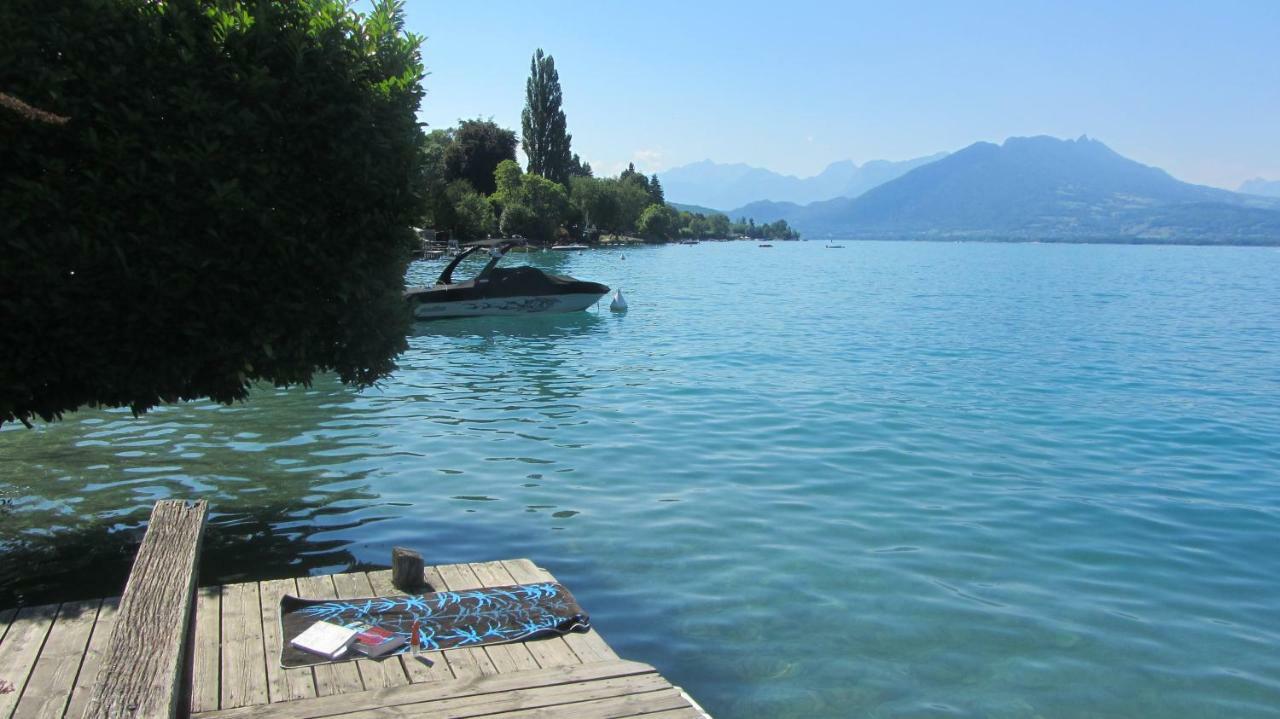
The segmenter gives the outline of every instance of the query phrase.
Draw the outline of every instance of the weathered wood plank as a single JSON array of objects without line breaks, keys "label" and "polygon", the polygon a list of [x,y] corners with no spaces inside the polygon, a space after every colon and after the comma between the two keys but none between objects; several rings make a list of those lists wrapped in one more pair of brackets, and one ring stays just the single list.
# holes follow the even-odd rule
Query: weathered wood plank
[{"label": "weathered wood plank", "polygon": [[78,719],[83,716],[95,683],[100,666],[113,630],[120,602],[120,597],[104,599],[98,610],[86,651],[75,679],[75,683],[66,711],[66,716],[74,719]]},{"label": "weathered wood plank", "polygon": [[272,703],[316,696],[314,673],[310,667],[285,668],[280,666],[282,639],[280,623],[280,601],[285,594],[297,596],[297,585],[295,579],[279,579],[261,582],[259,586],[261,617],[269,699]]},{"label": "weathered wood plank", "polygon": [[[582,663],[580,658],[576,655],[562,637],[549,637],[527,641],[522,644],[541,667],[569,666]],[[518,583],[502,563],[498,561],[474,563],[470,566],[486,587],[509,585]]]},{"label": "weathered wood plank", "polygon": [[[564,696],[564,700],[538,707],[488,713],[485,715],[507,719],[622,719],[627,717],[648,716],[656,712],[689,707],[682,697],[672,689],[648,691],[581,700],[582,692]],[[469,712],[465,714],[449,713],[450,719],[480,716]],[[445,715],[433,715],[439,719],[444,719]],[[351,719],[355,719],[361,715],[353,715]]]},{"label": "weathered wood plank", "polygon": [[166,500],[156,503],[145,535],[134,561],[98,678],[86,709],[86,719],[114,717],[167,717],[175,714],[184,672],[185,648],[192,615],[198,561],[208,507],[203,500],[189,504],[179,500]]},{"label": "weathered wood plank", "polygon": [[[421,653],[420,658],[404,653],[394,658],[399,660],[411,682],[427,682],[454,679],[442,652],[430,651]],[[379,596],[394,596],[403,594],[394,587],[390,570],[367,573],[375,594]]]},{"label": "weathered wood plank", "polygon": [[9,608],[11,609],[0,610],[0,643],[2,643],[5,635],[13,619],[17,612],[17,608]]},{"label": "weathered wood plank", "polygon": [[[366,689],[382,688],[403,685],[409,683],[403,664],[394,657],[377,660],[359,659],[355,661]],[[362,572],[332,575],[339,599],[369,598],[375,594],[367,576]]]},{"label": "weathered wood plank", "polygon": [[56,617],[58,604],[33,607],[24,607],[17,610],[0,645],[0,678],[14,687],[13,691],[0,695],[0,718],[7,718],[11,716],[28,684],[35,664]]},{"label": "weathered wood plank", "polygon": [[268,703],[268,696],[258,583],[250,582],[222,586],[221,609],[221,657],[220,706],[230,708]]},{"label": "weathered wood plank", "polygon": [[[480,676],[497,675],[498,671],[486,654],[479,648],[471,647],[460,649],[451,649],[442,653],[454,676],[459,679],[473,679]],[[447,590],[447,584],[441,575],[438,567],[428,566],[425,573],[427,583],[439,591]]]},{"label": "weathered wood plank", "polygon": [[690,694],[681,687],[674,687],[681,695],[694,711],[696,716],[702,719],[711,719],[710,715],[694,700]]},{"label": "weathered wood plank", "polygon": [[[316,691],[319,696],[339,695],[363,691],[364,687],[359,671],[355,664],[350,662],[320,664],[313,667]],[[311,599],[337,599],[335,586],[328,575],[322,576],[301,577],[296,580],[300,597]]]},{"label": "weathered wood plank", "polygon": [[93,630],[101,599],[67,603],[60,607],[19,702],[12,716],[16,719],[50,719],[63,717]]},{"label": "weathered wood plank", "polygon": [[[593,626],[590,632],[582,633],[571,633],[564,636],[565,641],[584,662],[595,661],[605,661],[617,659],[617,655],[608,645]],[[549,572],[535,565],[529,559],[518,559],[516,560],[505,560],[501,562],[520,583],[556,581]]]},{"label": "weathered wood plank", "polygon": [[221,616],[221,605],[222,587],[202,587],[197,590],[195,624],[191,664],[191,712],[214,710],[220,708]]},{"label": "weathered wood plank", "polygon": [[632,716],[646,712],[687,706],[664,679],[656,674],[644,675],[512,690],[465,697],[455,697],[429,702],[352,712],[341,715],[345,719],[379,719],[390,713],[422,719],[466,719],[474,717],[499,717],[510,719],[535,717],[553,719],[576,717],[583,719],[608,719]]},{"label": "weathered wood plank", "polygon": [[260,716],[282,719],[311,719],[341,715],[353,712],[384,710],[387,715],[404,715],[389,708],[413,705],[416,712],[424,703],[492,695],[541,687],[559,688],[566,685],[631,677],[650,677],[665,687],[670,687],[649,665],[636,662],[615,661],[480,677],[468,681],[434,682],[316,698],[263,707],[251,707],[200,714],[201,719],[235,719]]},{"label": "weathered wood plank", "polygon": [[635,716],[643,716],[644,719],[708,719],[707,715],[698,711],[694,706],[684,708],[655,712],[651,712],[640,715],[632,715]]}]

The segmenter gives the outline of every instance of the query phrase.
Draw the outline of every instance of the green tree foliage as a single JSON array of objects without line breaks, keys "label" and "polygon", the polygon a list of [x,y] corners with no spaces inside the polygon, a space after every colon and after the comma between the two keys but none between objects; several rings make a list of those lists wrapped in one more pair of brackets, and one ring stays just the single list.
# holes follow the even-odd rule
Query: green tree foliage
[{"label": "green tree foliage", "polygon": [[574,165],[574,157],[571,151],[571,135],[567,133],[565,115],[562,109],[562,92],[553,56],[545,55],[540,47],[532,57],[530,75],[526,84],[526,103],[522,113],[522,146],[528,158],[528,172],[542,176],[562,184],[567,184]]},{"label": "green tree foliage", "polygon": [[455,180],[448,187],[446,192],[453,209],[455,218],[452,229],[459,239],[484,239],[498,228],[493,208],[487,198],[473,189],[467,180]]},{"label": "green tree foliage", "polygon": [[530,239],[541,241],[552,241],[559,235],[559,230],[570,214],[569,196],[564,186],[536,174],[524,174],[514,162],[501,163],[495,173],[495,183],[497,190],[490,198],[491,202],[500,209],[500,229],[505,234],[520,234]]},{"label": "green tree foliage", "polygon": [[530,238],[545,241],[556,239],[560,228],[568,218],[569,212],[568,194],[563,186],[539,175],[529,174],[524,177],[522,185],[523,202],[537,215],[539,222],[535,231],[528,234]]},{"label": "green tree foliage", "polygon": [[731,224],[729,219],[725,214],[716,213],[708,216],[709,234],[710,238],[725,239],[731,237]]},{"label": "green tree foliage", "polygon": [[732,224],[731,231],[734,236],[744,236],[756,239],[771,239],[796,240],[800,238],[800,233],[790,227],[785,220],[779,220],[775,222],[757,226],[753,219],[741,218],[738,222]]},{"label": "green tree foliage", "polygon": [[579,177],[572,178],[570,187],[572,203],[592,225],[609,232],[618,232],[627,230],[619,224],[621,206],[617,180],[610,178]]},{"label": "green tree foliage", "polygon": [[533,210],[526,205],[518,202],[510,202],[503,209],[500,222],[500,229],[503,234],[509,236],[519,235],[529,238],[539,231],[539,221]]},{"label": "green tree foliage", "polygon": [[463,120],[452,134],[452,142],[448,145],[443,158],[446,172],[446,182],[461,179],[467,180],[476,191],[486,195],[495,192],[494,173],[498,165],[505,160],[515,160],[517,141],[515,132],[500,127],[491,120]]},{"label": "green tree foliage", "polygon": [[623,181],[619,180],[618,185],[619,216],[618,220],[621,227],[629,230],[636,228],[641,214],[646,207],[652,203],[652,199],[646,188],[635,182]]},{"label": "green tree foliage", "polygon": [[592,178],[578,177],[571,182],[573,206],[590,220],[591,224],[604,231],[612,233],[635,232],[641,212],[652,202],[649,194],[633,183],[623,183],[619,178]]},{"label": "green tree foliage", "polygon": [[[436,130],[426,135],[421,143],[423,190],[424,199],[421,223],[426,226],[449,231],[460,239],[480,239],[496,231],[498,227],[495,210],[484,196],[496,190],[495,175],[497,166],[505,164],[521,172],[514,159],[516,142],[515,133],[486,120],[466,120],[453,130]],[[478,189],[475,182],[482,182]]]},{"label": "green tree foliage", "polygon": [[687,227],[689,235],[696,238],[706,238],[710,236],[710,225],[705,216],[701,214],[695,214],[690,217],[685,225]]},{"label": "green tree foliage", "polygon": [[570,177],[593,177],[593,172],[591,166],[580,158],[577,153],[573,153],[570,164],[570,169],[569,173]]},{"label": "green tree foliage", "polygon": [[619,179],[623,184],[632,184],[648,193],[650,190],[649,178],[636,170],[633,163],[629,163],[628,168],[621,173]]},{"label": "green tree foliage", "polygon": [[445,164],[445,155],[453,141],[453,133],[449,130],[434,130],[424,136],[420,146],[421,163],[420,182],[420,191],[423,197],[422,225],[442,229],[452,228],[457,220],[453,204],[446,191],[447,187]]},{"label": "green tree foliage", "polygon": [[411,225],[421,216],[421,131],[416,120],[423,75],[418,38],[403,31],[402,3],[382,0],[363,18],[340,0],[223,0],[212,2],[133,0],[8,0],[0,5],[0,90],[54,117],[0,109],[0,343],[0,421],[50,419],[85,405],[128,406],[141,412],[161,402],[208,397],[224,403],[245,398],[252,382],[307,383],[317,371],[334,371],[345,382],[368,384],[387,374],[405,343],[407,317],[401,296]]},{"label": "green tree foliage", "polygon": [[[724,239],[743,235],[772,239],[798,239],[799,235],[782,221],[756,227],[754,221],[743,220],[741,227],[732,223],[726,215],[719,213],[707,215],[677,210],[663,202],[663,191],[658,176],[646,177],[631,165],[616,178],[598,178],[576,177],[570,182],[572,208],[590,220],[590,224],[604,232],[615,234],[637,234],[654,242],[680,237],[694,239]],[[520,171],[513,163],[508,172],[518,177]]]},{"label": "green tree foliage", "polygon": [[523,172],[515,160],[501,162],[495,171],[495,188],[494,198],[500,205],[505,197],[516,201],[522,182]]},{"label": "green tree foliage", "polygon": [[655,204],[649,204],[641,214],[638,221],[637,230],[643,237],[653,240],[668,240],[677,232],[678,213],[672,208],[665,205]]},{"label": "green tree foliage", "polygon": [[665,206],[665,198],[664,191],[658,177],[655,172],[648,182],[648,192],[652,202],[659,205]]}]

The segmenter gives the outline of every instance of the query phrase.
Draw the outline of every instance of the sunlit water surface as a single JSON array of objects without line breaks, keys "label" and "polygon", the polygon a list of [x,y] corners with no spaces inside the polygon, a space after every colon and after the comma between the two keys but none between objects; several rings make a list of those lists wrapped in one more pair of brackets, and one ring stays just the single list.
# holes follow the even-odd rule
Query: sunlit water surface
[{"label": "sunlit water surface", "polygon": [[[134,419],[126,412],[82,412],[53,425],[0,431],[3,560],[0,605],[117,592],[149,503],[163,497],[209,497],[215,512],[203,565],[203,583],[385,565],[392,545],[413,546],[438,563],[530,556],[568,584],[620,655],[652,663],[719,717],[1280,717],[1280,251],[1261,249],[848,242],[843,250],[810,242],[707,244],[530,256],[535,264],[624,288],[632,310],[513,320],[462,320],[419,326],[395,376],[361,393],[325,379],[308,390],[261,389],[243,405],[184,404]],[[440,266],[418,263],[410,280],[427,280]]]}]

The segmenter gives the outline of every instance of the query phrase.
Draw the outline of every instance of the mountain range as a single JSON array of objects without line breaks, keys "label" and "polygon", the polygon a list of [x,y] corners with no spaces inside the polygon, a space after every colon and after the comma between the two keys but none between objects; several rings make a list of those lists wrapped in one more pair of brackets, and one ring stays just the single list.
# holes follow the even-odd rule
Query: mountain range
[{"label": "mountain range", "polygon": [[1268,180],[1261,178],[1256,178],[1243,182],[1237,191],[1242,193],[1273,197],[1280,197],[1280,180]]},{"label": "mountain range", "polygon": [[1012,138],[999,145],[981,141],[937,160],[919,166],[858,196],[804,204],[770,201],[752,202],[729,212],[730,217],[750,216],[760,223],[783,219],[807,235],[915,239],[965,239],[1242,244],[1280,244],[1280,200],[1185,183],[1156,168],[1125,158],[1098,141],[1085,137],[1070,141],[1045,136]]},{"label": "mountain range", "polygon": [[915,168],[944,157],[946,153],[902,161],[874,160],[861,165],[848,160],[833,162],[817,175],[803,178],[783,174],[744,164],[721,164],[706,160],[660,172],[659,177],[668,198],[681,204],[717,208],[738,207],[764,198],[802,204],[842,197],[856,197],[871,188],[898,177]]}]

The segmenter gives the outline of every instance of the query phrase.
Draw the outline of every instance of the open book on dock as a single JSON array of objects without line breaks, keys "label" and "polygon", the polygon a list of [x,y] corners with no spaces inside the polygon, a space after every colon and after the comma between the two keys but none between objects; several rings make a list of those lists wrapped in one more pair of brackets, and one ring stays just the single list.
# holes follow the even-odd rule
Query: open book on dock
[{"label": "open book on dock", "polygon": [[331,660],[344,656],[357,637],[362,627],[340,625],[324,621],[317,621],[290,641],[291,645],[296,648]]}]

